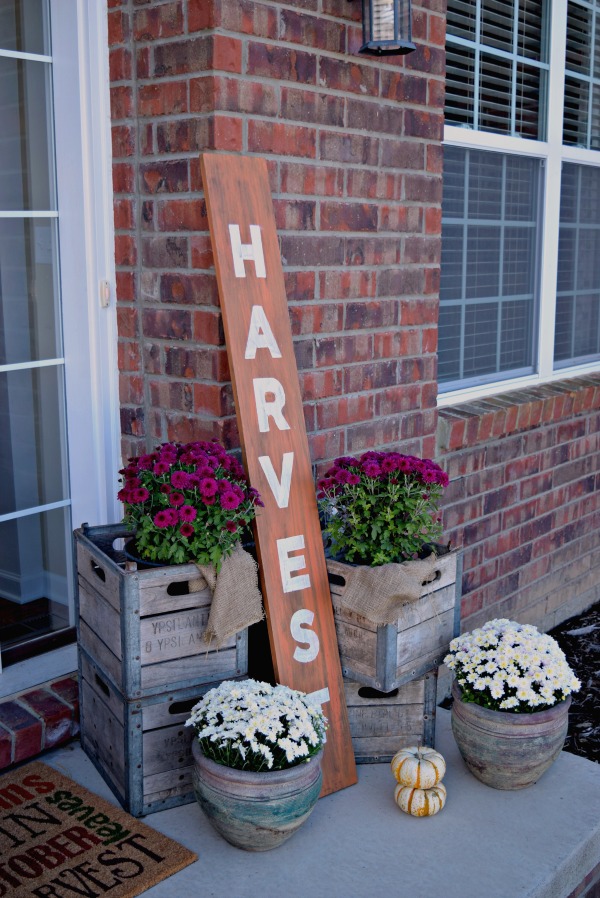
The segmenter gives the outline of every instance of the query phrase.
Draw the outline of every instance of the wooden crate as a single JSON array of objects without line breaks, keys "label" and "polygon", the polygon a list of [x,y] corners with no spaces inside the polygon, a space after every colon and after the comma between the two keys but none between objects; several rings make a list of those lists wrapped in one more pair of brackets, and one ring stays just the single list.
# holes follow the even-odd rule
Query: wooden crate
[{"label": "wooden crate", "polygon": [[412,745],[426,745],[434,748],[437,681],[437,669],[433,669],[422,676],[400,686],[388,694],[380,693],[370,687],[345,679],[344,686],[353,748],[357,764],[388,762],[401,747]]},{"label": "wooden crate", "polygon": [[171,691],[127,702],[85,651],[80,650],[80,718],[82,746],[118,799],[132,815],[139,816],[194,801],[192,782],[192,728],[184,726],[192,707],[204,693],[217,684],[213,683]]},{"label": "wooden crate", "polygon": [[453,551],[438,558],[437,579],[423,587],[422,595],[418,602],[406,604],[401,617],[396,623],[378,627],[366,618],[342,608],[340,600],[356,567],[328,559],[327,566],[343,675],[349,679],[384,692],[389,692],[440,664],[448,650],[450,640],[459,633],[462,566],[460,553]]},{"label": "wooden crate", "polygon": [[206,585],[198,591],[190,592],[189,581],[201,579],[197,567],[192,564],[158,567],[141,571],[112,545],[130,532],[122,525],[84,527],[75,531],[76,558],[78,577],[77,613],[79,644],[99,666],[103,675],[129,700],[247,674],[248,654],[248,635],[246,630],[229,639],[219,650],[208,650],[202,637],[208,620],[212,595]]}]

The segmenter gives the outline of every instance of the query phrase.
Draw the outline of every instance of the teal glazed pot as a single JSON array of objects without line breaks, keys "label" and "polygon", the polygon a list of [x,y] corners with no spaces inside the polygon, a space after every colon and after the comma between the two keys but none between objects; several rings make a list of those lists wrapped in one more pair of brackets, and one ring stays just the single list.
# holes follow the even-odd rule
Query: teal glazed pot
[{"label": "teal glazed pot", "polygon": [[464,703],[457,682],[453,681],[452,691],[454,700],[452,705],[451,722],[453,734],[466,766],[477,779],[491,787],[504,790],[516,790],[532,786],[551,765],[561,752],[567,733],[571,696],[549,709],[531,713],[515,713],[490,710],[473,703]]},{"label": "teal glazed pot", "polygon": [[323,749],[309,761],[284,770],[260,773],[233,769],[219,764],[204,756],[196,738],[192,744],[194,762],[193,781],[197,801],[215,829],[232,845],[250,851],[265,851],[277,847],[291,837],[312,812],[320,794],[322,782],[321,764]]}]

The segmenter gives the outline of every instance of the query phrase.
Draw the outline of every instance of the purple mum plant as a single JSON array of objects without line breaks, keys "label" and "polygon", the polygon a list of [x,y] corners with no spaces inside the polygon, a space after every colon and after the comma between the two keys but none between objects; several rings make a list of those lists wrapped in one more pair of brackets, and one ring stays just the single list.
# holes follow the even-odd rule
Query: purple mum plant
[{"label": "purple mum plant", "polygon": [[123,486],[118,493],[118,499],[125,504],[124,521],[135,531],[136,549],[142,559],[159,563],[174,564],[192,561],[201,564],[214,564],[219,571],[223,558],[232,552],[255,516],[257,506],[263,505],[258,492],[249,485],[241,464],[217,442],[198,441],[185,444],[165,443],[149,454],[130,458],[127,466],[120,471]]},{"label": "purple mum plant", "polygon": [[443,490],[448,484],[448,476],[435,462],[393,452],[369,451],[358,458],[341,456],[318,482],[318,501],[334,555],[347,562],[376,566],[392,562],[398,563],[416,557],[426,545],[438,542],[442,534],[439,510],[439,503]]}]

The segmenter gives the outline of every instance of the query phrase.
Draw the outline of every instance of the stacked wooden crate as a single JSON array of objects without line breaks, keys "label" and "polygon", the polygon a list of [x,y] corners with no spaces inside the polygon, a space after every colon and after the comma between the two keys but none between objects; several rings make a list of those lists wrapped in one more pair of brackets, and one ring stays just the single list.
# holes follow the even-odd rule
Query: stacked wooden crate
[{"label": "stacked wooden crate", "polygon": [[77,607],[79,654],[81,735],[83,747],[123,805],[136,816],[194,800],[191,782],[191,729],[184,726],[190,710],[200,696],[221,680],[244,676],[247,672],[247,630],[230,639],[217,651],[208,648],[202,638],[210,610],[211,594],[194,564],[139,569],[114,544],[129,534],[122,525],[91,527],[84,526],[75,532],[78,590]]},{"label": "stacked wooden crate", "polygon": [[395,623],[378,627],[366,618],[343,607],[343,595],[356,567],[328,559],[327,565],[353,745],[357,763],[389,761],[402,745],[413,744],[434,746],[437,681],[437,669],[447,652],[450,640],[460,631],[461,559],[459,553],[453,551],[438,557],[434,581],[424,584],[419,601],[402,606],[402,614]]}]

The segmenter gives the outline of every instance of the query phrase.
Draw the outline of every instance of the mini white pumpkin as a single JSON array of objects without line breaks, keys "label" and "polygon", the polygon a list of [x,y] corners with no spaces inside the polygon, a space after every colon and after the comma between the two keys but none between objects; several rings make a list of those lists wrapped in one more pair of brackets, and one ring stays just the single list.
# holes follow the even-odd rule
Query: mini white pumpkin
[{"label": "mini white pumpkin", "polygon": [[414,787],[420,789],[430,789],[441,781],[446,771],[446,764],[443,756],[432,748],[426,747],[411,746],[400,750],[394,756],[391,762],[392,771],[398,783],[404,786]]},{"label": "mini white pumpkin", "polygon": [[426,789],[415,788],[398,784],[395,789],[395,800],[399,807],[406,813],[417,817],[432,816],[436,814],[444,807],[446,800],[446,788],[441,782],[433,787]]}]

